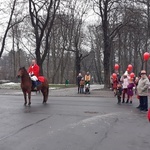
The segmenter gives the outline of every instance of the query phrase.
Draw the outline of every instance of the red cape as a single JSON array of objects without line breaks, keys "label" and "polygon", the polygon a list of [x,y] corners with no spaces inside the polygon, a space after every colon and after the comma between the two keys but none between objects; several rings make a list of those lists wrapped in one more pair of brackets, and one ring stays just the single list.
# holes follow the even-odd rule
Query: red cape
[{"label": "red cape", "polygon": [[45,80],[44,76],[39,76],[38,79],[40,82],[44,82]]}]

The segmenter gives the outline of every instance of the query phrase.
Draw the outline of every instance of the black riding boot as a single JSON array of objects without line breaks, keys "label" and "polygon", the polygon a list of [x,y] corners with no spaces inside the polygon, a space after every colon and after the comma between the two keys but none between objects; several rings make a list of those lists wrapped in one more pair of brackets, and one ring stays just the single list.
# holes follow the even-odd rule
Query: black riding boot
[{"label": "black riding boot", "polygon": [[130,102],[129,101],[129,99],[127,99],[126,103]]}]

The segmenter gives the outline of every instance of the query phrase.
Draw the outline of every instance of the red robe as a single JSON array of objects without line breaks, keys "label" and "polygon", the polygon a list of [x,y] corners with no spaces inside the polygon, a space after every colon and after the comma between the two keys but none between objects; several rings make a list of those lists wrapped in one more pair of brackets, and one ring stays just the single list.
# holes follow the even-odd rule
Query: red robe
[{"label": "red robe", "polygon": [[113,89],[117,89],[118,80],[117,79],[113,79]]},{"label": "red robe", "polygon": [[38,79],[39,75],[39,67],[36,63],[34,66],[31,65],[28,70],[28,73],[34,74]]}]

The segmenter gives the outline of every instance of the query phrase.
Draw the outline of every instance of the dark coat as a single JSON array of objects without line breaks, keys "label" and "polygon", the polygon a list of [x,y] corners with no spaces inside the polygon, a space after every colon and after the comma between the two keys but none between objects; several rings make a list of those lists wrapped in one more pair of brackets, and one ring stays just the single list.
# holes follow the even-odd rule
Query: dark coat
[{"label": "dark coat", "polygon": [[82,76],[77,76],[77,82],[78,86],[80,86],[80,82],[82,78]]},{"label": "dark coat", "polygon": [[133,96],[133,91],[134,83],[129,83],[127,90],[127,93],[129,96]]}]

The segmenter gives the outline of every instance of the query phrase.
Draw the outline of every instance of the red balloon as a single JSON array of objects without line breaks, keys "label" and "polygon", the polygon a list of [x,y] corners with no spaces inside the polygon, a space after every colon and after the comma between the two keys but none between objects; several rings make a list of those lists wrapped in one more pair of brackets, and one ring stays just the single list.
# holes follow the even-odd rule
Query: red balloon
[{"label": "red balloon", "polygon": [[134,73],[130,73],[130,77],[133,78],[135,77],[135,74]]},{"label": "red balloon", "polygon": [[119,69],[119,65],[117,64],[115,64],[114,69],[117,70]]},{"label": "red balloon", "polygon": [[134,68],[133,67],[130,63],[128,66],[128,70],[130,71]]},{"label": "red balloon", "polygon": [[117,78],[117,74],[115,73],[112,74],[113,79],[116,79]]},{"label": "red balloon", "polygon": [[150,55],[148,52],[145,52],[143,56],[144,60],[147,61],[149,59]]}]

